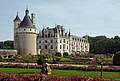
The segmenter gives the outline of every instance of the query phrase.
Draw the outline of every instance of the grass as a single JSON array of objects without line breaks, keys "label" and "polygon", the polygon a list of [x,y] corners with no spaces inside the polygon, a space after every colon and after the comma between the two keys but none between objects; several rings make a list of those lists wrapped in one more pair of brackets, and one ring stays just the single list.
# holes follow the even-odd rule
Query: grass
[{"label": "grass", "polygon": [[[73,70],[57,70],[53,69],[52,72],[54,74],[61,76],[84,76],[95,77],[99,77],[100,76],[100,72],[96,71],[87,71]],[[23,68],[0,68],[0,72],[4,73],[8,73],[21,74],[27,74],[27,69]],[[120,72],[103,72],[103,77],[107,79],[120,79]],[[40,71],[40,69],[29,69],[29,74],[39,73]]]},{"label": "grass", "polygon": [[[88,76],[93,78],[96,77],[100,77],[100,71],[88,71],[74,70],[53,70],[53,74],[54,73],[61,76]],[[107,79],[120,79],[120,72],[103,72],[103,77]]]}]

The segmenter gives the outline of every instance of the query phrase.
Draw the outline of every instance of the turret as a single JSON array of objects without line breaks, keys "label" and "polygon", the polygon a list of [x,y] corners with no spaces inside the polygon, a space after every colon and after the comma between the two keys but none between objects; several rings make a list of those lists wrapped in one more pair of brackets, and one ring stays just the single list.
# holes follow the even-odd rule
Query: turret
[{"label": "turret", "polygon": [[17,49],[18,47],[17,45],[18,41],[17,31],[18,32],[17,30],[21,22],[21,21],[18,15],[18,11],[17,14],[14,20],[13,19],[14,25],[14,48]]},{"label": "turret", "polygon": [[[37,39],[37,32],[35,27],[32,22],[32,20],[29,15],[29,12],[28,7],[25,11],[25,15],[23,19],[19,24],[17,27],[16,25],[17,31],[15,38],[15,42],[16,48],[14,49],[17,49],[19,54],[32,55],[36,55],[37,53],[37,45],[36,47],[37,41],[36,43]],[[14,21],[16,22],[20,21],[19,16],[18,18],[18,14],[16,18]]]},{"label": "turret", "polygon": [[17,29],[19,26],[21,22],[21,21],[18,15],[18,11],[16,17],[13,21],[14,23],[14,29]]}]

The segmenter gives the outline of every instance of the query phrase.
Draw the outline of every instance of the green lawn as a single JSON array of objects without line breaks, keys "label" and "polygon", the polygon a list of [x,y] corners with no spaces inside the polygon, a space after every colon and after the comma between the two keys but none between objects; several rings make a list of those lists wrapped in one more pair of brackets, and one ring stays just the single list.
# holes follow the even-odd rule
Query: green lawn
[{"label": "green lawn", "polygon": [[[100,72],[98,71],[87,71],[73,70],[53,70],[53,74],[54,73],[61,76],[84,76],[95,77],[99,77],[100,76]],[[103,77],[107,79],[120,79],[120,72],[103,72]]]},{"label": "green lawn", "polygon": [[[95,77],[99,77],[100,76],[100,72],[94,71],[87,71],[73,70],[54,70],[53,68],[52,73],[54,74],[62,76],[84,76]],[[0,72],[4,73],[8,73],[23,74],[27,74],[27,69],[21,68],[0,68]],[[120,72],[103,72],[103,77],[107,79],[120,79]],[[40,71],[40,69],[29,69],[29,73],[32,74],[41,72]]]}]

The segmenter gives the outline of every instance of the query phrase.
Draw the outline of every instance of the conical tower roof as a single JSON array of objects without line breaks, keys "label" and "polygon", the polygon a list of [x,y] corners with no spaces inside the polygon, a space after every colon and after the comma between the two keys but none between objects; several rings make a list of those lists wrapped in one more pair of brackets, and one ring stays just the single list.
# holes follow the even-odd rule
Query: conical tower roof
[{"label": "conical tower roof", "polygon": [[32,20],[30,18],[29,14],[29,10],[27,8],[25,12],[25,17],[24,17],[22,22],[20,24],[19,28],[35,28],[33,25]]},{"label": "conical tower roof", "polygon": [[16,21],[21,21],[18,15],[18,11],[16,17],[13,21],[15,22]]}]

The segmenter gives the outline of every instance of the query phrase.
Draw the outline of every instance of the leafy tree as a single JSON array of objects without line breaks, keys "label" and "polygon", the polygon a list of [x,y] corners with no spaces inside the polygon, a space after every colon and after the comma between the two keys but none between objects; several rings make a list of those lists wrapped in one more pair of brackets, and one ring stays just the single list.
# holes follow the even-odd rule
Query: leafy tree
[{"label": "leafy tree", "polygon": [[38,66],[39,65],[41,65],[45,64],[45,62],[44,58],[39,58],[37,61]]},{"label": "leafy tree", "polygon": [[115,52],[120,51],[120,37],[118,36],[113,37],[115,38],[107,38],[106,36],[102,36],[90,37],[89,35],[88,39],[90,43],[90,53],[99,54],[106,54],[108,53],[112,54],[117,53]]},{"label": "leafy tree", "polygon": [[116,41],[120,41],[120,37],[119,36],[115,36],[114,39]]},{"label": "leafy tree", "polygon": [[115,53],[113,59],[113,65],[120,66],[120,51],[119,51]]},{"label": "leafy tree", "polygon": [[2,41],[4,42],[0,42],[0,49],[13,49],[14,48],[14,44],[13,41]]}]

